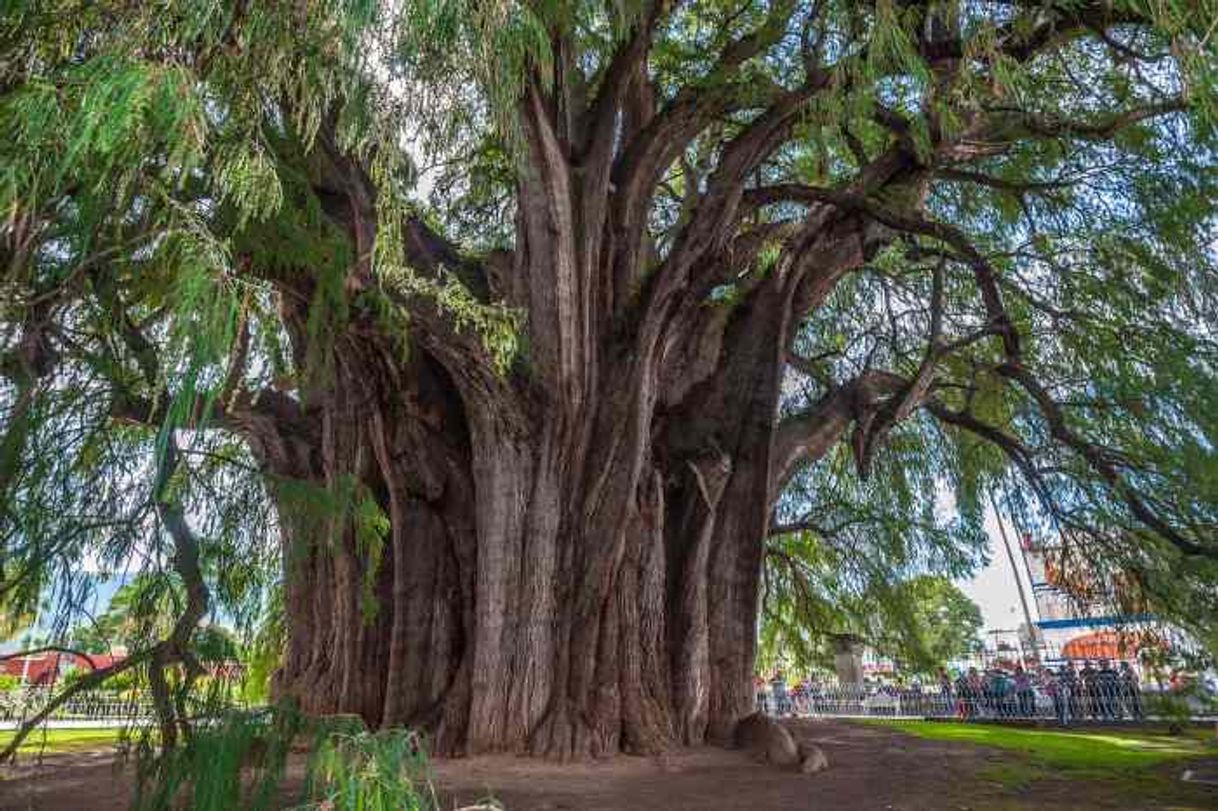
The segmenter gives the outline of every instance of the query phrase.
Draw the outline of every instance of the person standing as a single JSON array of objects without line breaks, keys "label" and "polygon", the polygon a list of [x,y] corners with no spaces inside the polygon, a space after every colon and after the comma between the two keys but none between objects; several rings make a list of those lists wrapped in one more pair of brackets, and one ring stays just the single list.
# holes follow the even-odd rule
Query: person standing
[{"label": "person standing", "polygon": [[1082,718],[1083,705],[1082,684],[1073,661],[1069,661],[1062,669],[1061,679],[1064,689],[1062,694],[1066,696],[1068,703],[1068,716],[1073,720]]},{"label": "person standing", "polygon": [[1014,715],[1014,695],[1013,684],[1004,670],[996,668],[990,674],[988,686],[991,709],[994,717],[1001,718],[1008,718]]},{"label": "person standing", "polygon": [[1107,721],[1115,721],[1121,717],[1122,709],[1120,697],[1122,686],[1120,678],[1108,659],[1101,659],[1096,679],[1099,692],[1100,708],[1100,716]]},{"label": "person standing", "polygon": [[953,692],[952,679],[950,675],[944,667],[938,667],[937,680],[939,688],[939,705],[937,714],[944,715],[949,714],[953,705]]},{"label": "person standing", "polygon": [[969,700],[970,688],[967,674],[963,672],[957,678],[955,684],[956,710],[957,717],[962,720],[969,720],[971,717],[971,708]]},{"label": "person standing", "polygon": [[804,715],[808,714],[809,684],[809,679],[805,676],[793,687],[791,696],[792,712],[795,715]]},{"label": "person standing", "polygon": [[1030,720],[1035,714],[1035,694],[1030,676],[1024,669],[1022,665],[1016,665],[1014,677],[1014,686],[1019,717]]},{"label": "person standing", "polygon": [[752,681],[755,694],[756,706],[756,711],[764,714],[768,713],[766,686],[765,681],[760,674],[754,673]]},{"label": "person standing", "polygon": [[1122,661],[1120,665],[1120,678],[1126,711],[1133,720],[1143,720],[1144,714],[1141,702],[1139,677],[1128,661]]},{"label": "person standing", "polygon": [[987,675],[983,676],[981,672],[971,668],[969,681],[971,694],[971,700],[974,716],[979,717],[982,715],[986,708],[985,704],[988,684]]},{"label": "person standing", "polygon": [[966,718],[971,719],[977,718],[980,713],[980,707],[984,692],[984,682],[976,668],[970,668],[965,683],[965,700]]},{"label": "person standing", "polygon": [[1082,712],[1080,717],[1087,719],[1094,720],[1097,716],[1098,702],[1098,689],[1097,678],[1098,672],[1092,665],[1091,660],[1085,660],[1084,665],[1079,674],[1081,686]]},{"label": "person standing", "polygon": [[1069,726],[1071,717],[1070,712],[1071,700],[1069,683],[1071,683],[1067,669],[1064,665],[1055,676],[1050,669],[1045,668],[1043,685],[1046,692],[1050,697],[1053,703],[1055,717],[1061,726]]},{"label": "person standing", "polygon": [[773,705],[772,711],[776,715],[780,717],[786,716],[789,712],[789,702],[786,682],[781,670],[776,669],[770,682],[771,698]]}]

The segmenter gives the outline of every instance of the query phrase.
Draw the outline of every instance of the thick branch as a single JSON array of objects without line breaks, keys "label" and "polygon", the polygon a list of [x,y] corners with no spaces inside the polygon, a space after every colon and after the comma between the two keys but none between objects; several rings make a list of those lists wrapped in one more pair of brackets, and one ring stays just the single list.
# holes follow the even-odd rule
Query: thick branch
[{"label": "thick branch", "polygon": [[179,454],[175,439],[170,434],[161,457],[154,489],[157,514],[172,538],[174,549],[172,564],[186,588],[186,606],[176,620],[168,638],[153,647],[149,676],[161,728],[161,747],[167,749],[174,747],[178,729],[187,730],[187,721],[179,701],[176,708],[170,704],[165,669],[171,662],[180,662],[185,668],[185,678],[177,688],[180,695],[184,695],[204,670],[190,648],[191,637],[208,610],[209,593],[201,572],[198,540],[190,529],[181,506],[172,493],[171,479],[178,470]]},{"label": "thick branch", "polygon": [[953,182],[970,183],[1017,195],[1045,192],[1071,188],[1077,182],[1068,180],[1056,181],[1028,181],[1022,182],[1003,179],[983,172],[967,170],[951,167],[944,167],[933,170],[936,177]]},{"label": "thick branch", "polygon": [[649,0],[630,36],[623,42],[602,74],[598,94],[587,112],[590,122],[586,129],[589,134],[588,155],[596,163],[612,156],[612,145],[624,96],[628,94],[642,92],[644,88],[634,87],[634,78],[644,72],[653,34],[659,22],[673,5],[672,0]]},{"label": "thick branch", "polygon": [[952,410],[937,400],[929,400],[924,407],[940,421],[963,429],[996,446],[1015,464],[1045,504],[1051,506],[1052,503],[1047,490],[1036,468],[1031,450],[1024,446],[1020,440],[997,427],[987,424],[966,411]]},{"label": "thick branch", "polygon": [[[196,397],[190,409],[182,419],[179,428],[198,428],[218,426],[238,432],[256,422],[273,422],[283,433],[295,433],[308,438],[316,429],[316,425],[302,405],[289,395],[269,388],[254,392],[238,391],[226,402],[209,401],[202,397]],[[153,401],[121,390],[116,392],[110,408],[110,415],[115,419],[154,428],[161,426],[168,417],[170,402],[166,396]]]},{"label": "thick branch", "polygon": [[[682,151],[690,138],[731,103],[733,93],[708,94],[705,83],[685,85],[626,149],[616,174],[620,186],[629,186],[655,175],[671,162],[672,157]],[[765,21],[759,28],[734,40],[724,48],[710,74],[710,81],[727,82],[739,66],[761,53],[781,38],[795,4],[792,0],[782,0],[772,5]]]},{"label": "thick branch", "polygon": [[478,301],[485,304],[492,300],[489,280],[482,264],[461,254],[457,246],[433,229],[419,215],[410,215],[403,224],[403,245],[406,263],[413,270],[436,280],[444,270],[454,275]]},{"label": "thick branch", "polygon": [[883,407],[860,419],[857,424],[853,441],[856,464],[861,475],[867,475],[874,449],[883,443],[893,426],[902,421],[926,399],[934,379],[937,364],[946,351],[942,338],[942,326],[944,306],[944,268],[945,260],[941,259],[934,268],[932,281],[930,329],[925,355],[914,377],[903,389],[899,397],[895,397]]},{"label": "thick branch", "polygon": [[861,213],[894,230],[931,237],[947,244],[956,250],[973,271],[992,330],[1002,336],[1004,351],[1010,357],[1019,357],[1021,353],[1018,334],[1005,309],[999,289],[997,273],[987,258],[973,245],[972,241],[963,231],[947,223],[926,218],[917,213],[905,214],[892,211],[857,193],[795,184],[783,184],[753,190],[752,195],[765,203],[787,200],[804,203],[829,203],[845,210]]},{"label": "thick branch", "polygon": [[686,84],[666,106],[650,118],[647,124],[624,148],[613,169],[614,197],[614,227],[621,245],[614,269],[615,301],[624,303],[645,260],[644,251],[648,204],[663,172],[706,126],[735,105],[742,92],[734,74],[741,65],[764,51],[781,38],[795,4],[789,0],[782,0],[771,6],[765,22],[757,29],[735,40],[725,47],[706,82]]},{"label": "thick branch", "polygon": [[1002,119],[1008,116],[1013,118],[1013,126],[1017,133],[1043,137],[1070,137],[1091,141],[1107,141],[1121,130],[1144,121],[1165,115],[1185,111],[1188,106],[1184,99],[1178,97],[1164,101],[1113,113],[1101,119],[1090,121],[1082,121],[1046,116],[1024,110],[999,110],[999,119],[992,128],[992,137],[1009,138],[1014,134],[1008,130],[1008,123]]},{"label": "thick branch", "polygon": [[807,532],[814,532],[819,534],[823,534],[823,528],[814,521],[806,520],[772,524],[769,533],[771,536]]},{"label": "thick branch", "polygon": [[[357,291],[372,285],[370,261],[376,236],[377,190],[370,176],[355,158],[343,152],[334,131],[334,122],[325,122],[318,135],[319,150],[315,150],[313,189],[329,217],[345,229],[351,238],[356,261],[349,274],[347,289]],[[434,230],[417,214],[409,214],[402,224],[403,262],[414,271],[428,278],[437,279],[445,270],[462,282],[475,298],[484,303],[489,302],[489,287],[485,271],[481,264],[462,256],[456,246]]]},{"label": "thick branch", "polygon": [[801,461],[821,458],[845,432],[852,421],[873,411],[882,398],[897,392],[907,385],[906,379],[885,371],[870,371],[827,393],[807,410],[787,418],[780,423],[775,434],[773,462],[771,477],[777,493]]}]

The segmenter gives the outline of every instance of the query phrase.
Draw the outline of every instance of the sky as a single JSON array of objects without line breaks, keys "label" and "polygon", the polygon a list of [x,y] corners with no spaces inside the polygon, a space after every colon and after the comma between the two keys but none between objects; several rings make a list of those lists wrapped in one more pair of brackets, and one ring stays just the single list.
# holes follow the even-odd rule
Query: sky
[{"label": "sky", "polygon": [[[1015,578],[1020,577],[1024,583],[1034,620],[1036,619],[1035,610],[1018,548],[1014,547],[1017,565],[1021,571],[1013,572],[1005,550],[995,515],[992,510],[987,510],[985,526],[989,539],[989,564],[972,578],[956,582],[961,589],[980,606],[984,623],[984,630],[1014,630],[1024,621]],[[1008,522],[1007,531],[1013,545],[1018,543]]]}]

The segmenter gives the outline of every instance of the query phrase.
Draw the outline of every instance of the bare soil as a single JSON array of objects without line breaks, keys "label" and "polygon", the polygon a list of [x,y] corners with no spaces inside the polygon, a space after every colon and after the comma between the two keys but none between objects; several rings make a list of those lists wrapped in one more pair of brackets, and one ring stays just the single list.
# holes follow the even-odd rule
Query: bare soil
[{"label": "bare soil", "polygon": [[[512,811],[775,811],[824,809],[828,811],[1011,811],[1043,808],[1058,811],[1218,809],[1218,787],[1182,783],[1175,778],[1180,766],[1123,781],[1070,780],[1039,774],[1027,784],[1008,778],[1024,763],[1019,755],[966,745],[917,739],[881,728],[827,721],[796,721],[790,725],[798,738],[818,743],[829,756],[830,770],[811,777],[752,762],[743,753],[713,748],[690,749],[656,758],[622,757],[568,765],[506,756],[436,761],[435,778],[445,809],[493,796]],[[42,766],[30,762],[7,769],[0,784],[0,810],[27,811],[122,811],[126,806],[131,770],[117,767],[107,754],[48,756]],[[295,763],[289,771],[289,782],[298,784],[303,764]]]}]

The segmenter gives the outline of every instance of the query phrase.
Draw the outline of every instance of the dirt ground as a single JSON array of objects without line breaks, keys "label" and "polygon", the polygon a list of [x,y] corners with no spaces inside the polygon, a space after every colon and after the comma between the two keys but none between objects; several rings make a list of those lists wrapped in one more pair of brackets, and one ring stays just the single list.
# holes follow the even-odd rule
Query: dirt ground
[{"label": "dirt ground", "polygon": [[[597,762],[564,765],[512,757],[487,757],[436,762],[435,779],[445,808],[453,808],[491,795],[511,811],[812,811],[1012,811],[1043,808],[1058,811],[1218,809],[1218,788],[1185,784],[1160,773],[1141,790],[1136,779],[1119,784],[1040,777],[1027,784],[1000,777],[1019,768],[1020,756],[971,746],[917,739],[881,728],[827,721],[798,721],[791,726],[798,737],[818,743],[827,752],[831,764],[828,772],[807,776],[751,762],[742,753],[710,748],[691,749],[658,758],[620,757]],[[125,807],[131,773],[116,768],[108,755],[49,756],[41,767],[30,762],[8,770],[0,783],[0,809],[10,811],[121,811]],[[290,779],[299,780],[300,763],[289,770]]]}]

